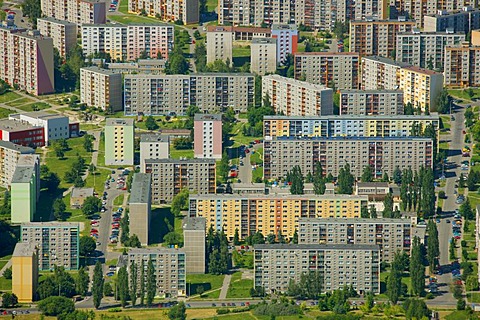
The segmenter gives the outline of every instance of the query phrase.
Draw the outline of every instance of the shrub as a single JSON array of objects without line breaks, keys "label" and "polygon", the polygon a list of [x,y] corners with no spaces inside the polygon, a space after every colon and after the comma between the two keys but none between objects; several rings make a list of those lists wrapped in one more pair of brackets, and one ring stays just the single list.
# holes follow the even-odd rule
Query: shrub
[{"label": "shrub", "polygon": [[39,310],[46,316],[55,316],[66,313],[72,313],[75,309],[74,304],[72,300],[65,297],[57,296],[51,296],[39,302],[38,305]]}]

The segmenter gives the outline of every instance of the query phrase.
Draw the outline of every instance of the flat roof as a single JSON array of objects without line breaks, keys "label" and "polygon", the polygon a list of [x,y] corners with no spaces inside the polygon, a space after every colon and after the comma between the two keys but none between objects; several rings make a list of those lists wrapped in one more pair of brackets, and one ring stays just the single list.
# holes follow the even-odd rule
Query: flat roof
[{"label": "flat roof", "polygon": [[380,250],[380,247],[377,245],[353,244],[258,244],[254,246],[254,250]]},{"label": "flat roof", "polygon": [[0,148],[8,149],[16,151],[22,154],[30,154],[35,153],[35,150],[32,148],[19,145],[13,143],[9,141],[6,141],[0,140]]},{"label": "flat roof", "polygon": [[79,223],[77,222],[63,222],[51,221],[49,222],[34,222],[22,223],[21,226],[23,228],[79,228]]},{"label": "flat roof", "polygon": [[271,194],[267,195],[261,194],[203,194],[201,195],[190,195],[190,199],[207,200],[224,200],[247,199],[264,199],[268,200],[279,199],[306,200],[368,200],[368,195],[356,195],[334,194],[315,195],[315,194],[294,195],[290,194]]},{"label": "flat roof", "polygon": [[57,113],[52,113],[44,111],[35,111],[31,112],[21,113],[10,115],[11,117],[22,116],[22,115],[25,116],[33,118],[42,119],[52,119],[67,118],[68,120],[68,117]]},{"label": "flat roof", "polygon": [[348,56],[354,56],[359,57],[359,53],[351,52],[299,52],[294,54],[296,55],[294,56],[343,56],[341,55]]},{"label": "flat roof", "polygon": [[399,120],[439,120],[439,116],[438,113],[432,113],[429,115],[395,115],[394,117],[390,115],[377,115],[373,116],[365,115],[327,115],[297,116],[271,115],[264,116],[264,120],[277,120],[288,121],[299,120],[308,121],[323,120],[327,121],[334,120],[363,120],[368,121],[383,120],[381,121],[388,120],[394,121]]},{"label": "flat roof", "polygon": [[51,22],[62,25],[67,26],[76,26],[76,24],[65,20],[61,20],[51,17],[40,17],[42,18],[38,18],[38,20],[42,20]]},{"label": "flat roof", "polygon": [[16,120],[8,119],[1,119],[0,122],[0,130],[3,130],[9,132],[14,132],[30,130],[35,129],[42,129],[42,127],[38,126],[34,126],[28,123]]},{"label": "flat roof", "polygon": [[186,75],[182,75],[176,74],[177,75],[155,74],[147,74],[139,73],[137,74],[128,74],[123,77],[126,79],[176,79],[174,78],[181,79],[189,79],[197,77],[213,77],[217,78],[222,77],[231,77],[235,78],[242,77],[254,77],[254,74],[250,73],[194,73]]},{"label": "flat roof", "polygon": [[298,80],[291,78],[284,77],[276,74],[272,74],[270,75],[265,76],[261,79],[269,79],[290,84],[290,85],[294,85],[299,86],[310,89],[326,91],[328,90],[333,92],[333,89],[327,87],[322,85],[310,83],[303,81]]},{"label": "flat roof", "polygon": [[403,90],[340,90],[340,94],[403,94]]},{"label": "flat roof", "polygon": [[89,71],[106,75],[114,75],[119,74],[120,76],[120,73],[112,71],[113,70],[100,68],[97,66],[92,66],[88,67],[84,67],[80,69],[83,70]]},{"label": "flat roof", "polygon": [[156,133],[148,133],[140,135],[140,142],[166,142],[168,143],[170,138],[169,137],[168,135],[164,135]]},{"label": "flat roof", "polygon": [[133,126],[134,124],[134,119],[124,118],[107,118],[106,121],[106,126]]},{"label": "flat roof", "polygon": [[389,186],[388,182],[357,182],[357,187],[379,187],[384,188],[389,187]]},{"label": "flat roof", "polygon": [[364,59],[371,60],[383,63],[392,65],[403,68],[406,67],[410,66],[410,65],[406,63],[400,62],[387,58],[373,55],[374,56],[366,56],[362,58]]},{"label": "flat roof", "polygon": [[296,25],[294,24],[272,24],[272,30],[292,30],[296,31],[297,29]]},{"label": "flat roof", "polygon": [[204,114],[198,113],[194,115],[194,121],[222,121],[222,115],[220,114]]},{"label": "flat roof", "polygon": [[145,163],[198,163],[215,164],[215,160],[213,159],[200,159],[192,158],[194,159],[189,158],[181,159],[175,159],[169,158],[167,159],[145,159]]},{"label": "flat roof", "polygon": [[407,66],[402,68],[406,70],[411,70],[411,71],[428,75],[439,75],[443,76],[443,74],[438,72],[436,72],[432,70],[427,69],[418,67],[419,66]]},{"label": "flat roof", "polygon": [[71,194],[71,198],[85,198],[91,196],[93,196],[94,190],[93,188],[73,188]]},{"label": "flat roof", "polygon": [[244,27],[240,26],[238,27],[233,27],[233,31],[236,32],[240,32],[259,33],[265,33],[269,34],[271,33],[271,29],[267,28],[255,27]]},{"label": "flat roof", "polygon": [[231,26],[207,26],[207,32],[233,32],[233,27]]},{"label": "flat roof", "polygon": [[407,23],[410,24],[414,24],[417,22],[414,20],[400,19],[396,19],[380,20],[372,18],[369,18],[365,20],[354,20],[350,21],[351,23],[358,24],[372,24],[370,23],[379,24],[403,24]]},{"label": "flat roof", "polygon": [[107,27],[125,28],[134,27],[159,27],[157,26],[164,27],[168,27],[173,29],[174,27],[171,25],[164,23],[160,22],[148,23],[140,23],[136,22],[138,23],[130,23],[126,24],[118,23],[95,24],[82,24],[82,28],[85,27],[100,27],[98,28]]},{"label": "flat roof", "polygon": [[206,229],[206,219],[202,217],[185,217],[183,220],[182,224],[184,230],[190,230],[205,231]]},{"label": "flat roof", "polygon": [[36,154],[21,154],[18,159],[17,163],[17,167],[22,166],[34,166],[39,160],[40,155]]},{"label": "flat roof", "polygon": [[275,44],[276,46],[277,40],[276,38],[253,38],[251,42],[253,44]]},{"label": "flat roof", "polygon": [[432,138],[422,137],[414,137],[410,136],[404,137],[395,137],[397,136],[389,137],[369,137],[351,136],[347,137],[339,136],[321,137],[317,136],[309,137],[301,136],[303,137],[291,136],[276,136],[267,141],[281,141],[279,142],[286,141],[332,141],[336,140],[341,141],[432,141]]},{"label": "flat roof", "polygon": [[129,202],[130,204],[135,203],[147,203],[150,201],[151,191],[151,174],[147,173],[136,173],[133,175],[133,179],[131,187],[131,192]]},{"label": "flat roof", "polygon": [[25,166],[19,167],[17,166],[13,175],[12,180],[12,184],[15,183],[29,183],[32,177],[35,173],[35,171],[33,167],[29,166]]},{"label": "flat roof", "polygon": [[16,243],[14,251],[12,256],[15,257],[19,257],[32,256],[32,255],[35,251],[35,250],[34,246],[30,243],[26,242],[19,242],[17,243]]},{"label": "flat roof", "polygon": [[128,255],[150,254],[171,253],[169,254],[178,253],[184,253],[182,249],[174,248],[132,248],[128,251]]},{"label": "flat roof", "polygon": [[317,223],[321,224],[330,223],[349,223],[356,224],[354,223],[367,224],[376,224],[380,223],[395,224],[410,224],[410,219],[404,219],[382,218],[371,219],[365,218],[305,218],[299,217],[299,223]]}]

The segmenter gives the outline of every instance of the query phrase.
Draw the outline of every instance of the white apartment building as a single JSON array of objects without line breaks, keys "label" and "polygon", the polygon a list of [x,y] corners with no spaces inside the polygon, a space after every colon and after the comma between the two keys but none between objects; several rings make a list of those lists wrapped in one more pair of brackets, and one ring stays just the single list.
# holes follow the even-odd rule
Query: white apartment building
[{"label": "white apartment building", "polygon": [[287,55],[296,53],[297,49],[298,37],[298,32],[295,24],[273,24],[271,30],[271,37],[277,40],[277,63],[283,63],[287,59]]},{"label": "white apartment building", "polygon": [[262,78],[262,97],[268,97],[276,113],[282,113],[285,115],[299,116],[310,115],[329,115],[333,114],[333,90],[323,86],[280,76],[281,75],[269,75]]},{"label": "white apartment building", "polygon": [[310,83],[333,87],[340,90],[349,89],[358,89],[359,66],[360,58],[357,53],[347,52],[305,52],[303,53],[296,53],[294,59],[295,79],[303,79]]},{"label": "white apartment building", "polygon": [[63,20],[58,20],[54,18],[45,17],[47,18],[37,18],[37,28],[41,35],[52,38],[53,40],[53,45],[59,52],[60,56],[65,57],[70,50],[75,47],[77,39],[77,31],[76,24]]},{"label": "white apartment building", "polygon": [[54,76],[53,53],[53,42],[52,38],[41,36],[37,30],[26,31],[25,29],[19,29],[4,27],[0,27],[0,77],[10,85],[33,95],[39,95],[54,92]]},{"label": "white apartment building", "polygon": [[54,114],[42,111],[36,111],[27,113],[13,114],[9,115],[9,119],[19,122],[25,123],[25,122],[33,126],[39,127],[43,127],[44,133],[45,144],[47,145],[53,140],[64,139],[68,139],[70,136],[70,130],[69,117],[58,114]]},{"label": "white apartment building", "polygon": [[83,25],[81,33],[83,51],[86,56],[98,52],[104,52],[109,54],[112,59],[120,61],[130,61],[138,59],[145,52],[148,57],[155,59],[160,55],[163,59],[168,59],[169,52],[173,49],[174,39],[174,30],[173,26],[164,24],[153,24],[149,25],[141,24],[131,24],[127,25],[111,24],[91,24],[87,25]]},{"label": "white apartment building", "polygon": [[340,103],[339,110],[341,115],[402,115],[404,112],[404,95],[402,90],[342,90],[340,93]]},{"label": "white apartment building", "polygon": [[18,162],[21,155],[26,154],[34,154],[35,150],[29,147],[26,147],[14,144],[8,141],[4,141],[0,140],[0,185],[5,188],[9,186],[12,180]]},{"label": "white apartment building", "polygon": [[169,136],[152,133],[153,134],[142,134],[140,137],[140,169],[143,174],[145,170],[145,159],[167,159],[170,157],[169,146]]},{"label": "white apartment building", "polygon": [[253,38],[251,44],[251,60],[250,71],[258,75],[263,76],[270,73],[274,73],[276,71],[277,63],[277,40],[273,38]]},{"label": "white apartment building", "polygon": [[207,29],[206,45],[207,55],[207,63],[212,63],[217,60],[221,60],[232,65],[233,61],[233,43],[234,35],[233,28],[228,26],[208,26]]},{"label": "white apartment building", "polygon": [[63,20],[80,25],[85,24],[99,24],[106,23],[106,2],[102,0],[70,0],[66,1],[62,0],[41,0],[41,6],[42,16],[54,18],[59,20]]},{"label": "white apartment building", "polygon": [[148,16],[155,17],[164,21],[175,22],[180,20],[185,24],[199,23],[199,2],[195,0],[128,0],[128,11],[131,13],[142,13],[143,10]]},{"label": "white apartment building", "polygon": [[80,101],[88,106],[93,106],[101,109],[105,111],[113,112],[122,110],[122,76],[120,73],[116,73],[107,69],[102,69],[95,66],[80,68]]}]

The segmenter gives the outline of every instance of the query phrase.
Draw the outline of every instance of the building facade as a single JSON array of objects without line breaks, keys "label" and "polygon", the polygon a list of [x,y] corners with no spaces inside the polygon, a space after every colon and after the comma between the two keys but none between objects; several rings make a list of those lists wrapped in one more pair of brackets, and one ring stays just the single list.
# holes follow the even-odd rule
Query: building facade
[{"label": "building facade", "polygon": [[17,243],[14,250],[11,260],[12,262],[11,266],[12,270],[12,293],[16,295],[19,303],[30,303],[34,301],[37,293],[38,281],[39,274],[38,271],[39,266],[38,261],[38,253],[35,247],[27,243]]},{"label": "building facade", "polygon": [[106,23],[106,2],[99,0],[71,0],[67,1],[59,0],[40,0],[42,16],[54,18],[59,20],[63,20],[80,25],[85,24],[102,24]]},{"label": "building facade", "polygon": [[358,89],[359,66],[360,58],[357,53],[347,52],[306,52],[295,54],[294,61],[295,75],[295,79],[303,79],[310,83],[332,87],[342,90],[349,89]]},{"label": "building facade", "polygon": [[31,147],[41,147],[45,145],[45,141],[44,128],[39,126],[35,126],[27,123],[15,120],[7,119],[0,119],[0,139],[5,142],[10,142],[19,145]]},{"label": "building facade", "polygon": [[445,64],[444,68],[445,86],[450,87],[476,87],[480,86],[480,45],[476,46],[470,46],[466,43],[459,46],[447,46],[445,52]]},{"label": "building facade", "polygon": [[53,40],[53,45],[59,52],[60,56],[65,57],[70,50],[75,47],[77,38],[77,31],[76,24],[66,21],[53,18],[45,17],[47,18],[37,18],[37,27],[41,35],[52,38]]},{"label": "building facade", "polygon": [[480,9],[471,7],[465,7],[458,11],[440,10],[424,17],[424,32],[444,32],[449,29],[455,32],[468,34],[472,30],[480,28]]},{"label": "building facade", "polygon": [[308,137],[322,137],[326,138],[333,137],[399,137],[422,136],[423,132],[427,126],[432,125],[436,131],[439,127],[439,118],[438,114],[433,114],[429,115],[399,115],[395,117],[379,115],[374,117],[353,115],[313,116],[298,117],[288,116],[264,116],[264,136],[266,141],[275,138],[286,137],[290,138],[295,137],[299,138]]},{"label": "building facade", "polygon": [[10,185],[19,160],[20,156],[24,154],[34,154],[35,150],[31,148],[18,145],[12,143],[7,141],[0,141],[0,185],[6,189]]},{"label": "building facade", "polygon": [[298,32],[295,24],[273,24],[271,28],[271,37],[277,40],[277,45],[276,58],[277,62],[281,64],[285,62],[289,53],[293,55],[297,52]]},{"label": "building facade", "polygon": [[38,30],[33,30],[27,31],[23,29],[8,28],[2,26],[0,29],[0,78],[10,85],[34,95],[40,95],[54,92],[54,75],[53,52],[53,39],[41,36]]},{"label": "building facade", "polygon": [[231,195],[224,194],[220,195],[191,195],[189,201],[189,217],[202,217],[206,219],[206,225],[207,229],[211,227],[215,230],[223,230],[229,241],[233,240],[236,228],[241,240],[260,231],[265,236],[271,234],[276,235],[280,233],[287,239],[291,239],[298,228],[299,218],[351,218],[360,217],[362,207],[367,205],[368,196],[334,195],[294,195],[286,194],[276,195],[243,194]]},{"label": "building facade", "polygon": [[161,20],[171,22],[181,21],[185,24],[199,23],[199,5],[198,1],[192,0],[132,0],[128,2],[128,12],[140,14],[143,10],[149,16],[161,19]]},{"label": "building facade", "polygon": [[269,75],[262,77],[262,97],[268,97],[272,106],[277,114],[282,113],[286,115],[298,116],[313,115],[329,115],[333,114],[333,90],[323,86],[280,76],[281,75]]},{"label": "building facade", "polygon": [[404,107],[403,103],[404,99],[402,90],[342,90],[340,93],[340,104],[339,109],[340,115],[403,115],[404,111]]},{"label": "building facade", "polygon": [[87,55],[104,52],[109,54],[112,59],[120,61],[133,61],[145,55],[150,58],[155,59],[160,56],[164,59],[168,59],[168,55],[173,48],[174,40],[174,30],[173,26],[164,24],[130,24],[126,25],[114,24],[90,24],[82,26],[81,34],[83,53]]},{"label": "building facade", "polygon": [[137,235],[142,245],[146,247],[149,243],[150,235],[151,207],[151,175],[143,173],[135,173],[133,176],[133,181],[131,187],[131,192],[129,200],[129,213],[130,221],[129,226],[131,235]]},{"label": "building facade", "polygon": [[206,271],[206,219],[199,217],[185,217],[182,224],[183,228],[183,234],[184,242],[183,251],[185,252],[186,260],[186,274],[204,274]]},{"label": "building facade", "polygon": [[184,187],[190,191],[194,191],[199,194],[208,194],[216,192],[216,167],[215,160],[211,159],[146,159],[144,172],[152,174],[152,203],[157,204],[169,203],[177,193],[178,194]]},{"label": "building facade", "polygon": [[105,165],[134,165],[134,119],[110,118],[106,118],[105,135]]},{"label": "building facade", "polygon": [[36,207],[40,194],[40,161],[38,155],[21,155],[19,159],[10,185],[11,207],[11,222],[15,224],[32,222],[36,211]]},{"label": "building facade", "polygon": [[[148,249],[132,248],[128,253],[128,263],[127,270],[130,271],[132,263],[136,264],[137,270],[141,270],[142,266],[146,269],[150,260],[152,261],[155,272],[156,286],[156,296],[165,297],[163,298],[171,297],[173,298],[186,296],[186,273],[185,254],[183,251],[176,249]],[[141,272],[138,272],[138,278],[137,282],[140,289]]]},{"label": "building facade", "polygon": [[304,175],[314,173],[316,161],[320,161],[325,175],[331,174],[336,178],[341,168],[348,164],[354,177],[361,177],[364,168],[369,165],[373,168],[373,175],[377,178],[381,178],[385,172],[391,177],[398,166],[401,170],[409,168],[416,172],[422,167],[433,167],[433,144],[432,139],[426,138],[398,137],[352,137],[308,138],[279,138],[264,141],[264,179],[279,179],[285,177],[292,167],[298,165]]},{"label": "building facade", "polygon": [[421,32],[417,29],[415,29],[409,33],[401,33],[397,34],[396,60],[423,68],[427,68],[433,70],[443,70],[444,65],[445,51],[445,46],[452,46],[461,44],[465,39],[465,34],[461,33],[439,32]]},{"label": "building facade", "polygon": [[202,112],[216,113],[225,111],[228,107],[232,107],[239,112],[246,112],[248,107],[254,104],[254,75],[239,73],[200,73],[187,75],[124,75],[124,106],[126,115],[167,115],[173,112],[179,115],[185,114],[189,105],[197,105]]},{"label": "building facade", "polygon": [[251,41],[251,63],[250,70],[251,72],[261,76],[272,73],[275,73],[277,66],[277,40],[272,38],[253,38]]},{"label": "building facade", "polygon": [[396,48],[396,35],[399,33],[411,31],[415,26],[415,21],[408,21],[400,19],[396,20],[358,20],[350,22],[350,52],[355,52],[362,56],[378,55],[384,57],[390,57],[394,56]]},{"label": "building facade", "polygon": [[145,159],[167,159],[170,157],[170,153],[169,149],[170,145],[170,140],[169,136],[165,135],[157,134],[142,134],[140,137],[140,169],[143,170],[145,169]]},{"label": "building facade", "polygon": [[233,64],[233,41],[234,37],[233,28],[230,26],[208,26],[207,31],[206,41],[207,59],[207,63],[212,63],[216,61],[216,60],[220,60],[226,63],[230,66]]},{"label": "building facade", "polygon": [[44,136],[43,138],[44,142],[48,145],[54,140],[63,139],[67,139],[71,137],[76,135],[76,132],[72,132],[72,127],[67,116],[62,115],[58,114],[54,114],[43,111],[35,111],[31,112],[14,114],[9,114],[9,120],[12,120],[22,124],[28,124],[34,127],[42,127]]},{"label": "building facade", "polygon": [[278,293],[287,292],[291,279],[298,284],[302,274],[309,272],[318,272],[323,282],[321,284],[322,292],[327,292],[352,286],[357,293],[362,294],[369,292],[376,294],[380,293],[380,255],[378,246],[372,245],[344,245],[340,244],[312,245],[299,244],[295,245],[284,244],[255,245],[254,252],[254,287],[263,287],[267,293]]},{"label": "building facade", "polygon": [[122,111],[122,76],[120,73],[116,73],[107,69],[103,69],[93,66],[89,67],[80,68],[80,101],[91,107],[96,107],[109,112]]},{"label": "building facade", "polygon": [[79,266],[79,224],[68,222],[38,222],[34,223],[26,223],[22,224],[20,230],[21,242],[30,244],[35,246],[39,249],[38,253],[39,261],[39,270],[44,271],[53,270],[55,266],[63,267],[67,270],[78,270]]},{"label": "building facade", "polygon": [[403,252],[410,253],[411,237],[411,224],[409,219],[388,219],[384,218],[376,219],[365,219],[361,218],[351,219],[318,219],[302,218],[299,220],[298,239],[298,244],[342,244],[353,245],[357,244],[370,245],[378,245],[380,250],[380,261],[390,263],[394,261],[394,255],[398,252]]},{"label": "building facade", "polygon": [[222,114],[195,114],[194,119],[194,158],[218,159],[222,159],[222,143],[223,139],[222,130]]}]

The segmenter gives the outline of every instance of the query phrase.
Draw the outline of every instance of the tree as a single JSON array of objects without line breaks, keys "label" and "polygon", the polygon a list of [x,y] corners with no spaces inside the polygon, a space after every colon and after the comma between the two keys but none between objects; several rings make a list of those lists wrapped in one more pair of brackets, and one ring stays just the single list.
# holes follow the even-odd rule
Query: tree
[{"label": "tree", "polygon": [[94,151],[93,150],[93,143],[94,137],[92,135],[88,134],[86,134],[85,136],[84,134],[84,139],[83,146],[85,150],[85,151],[90,152]]},{"label": "tree", "polygon": [[455,238],[452,237],[450,240],[449,249],[449,259],[451,260],[455,260],[456,258],[456,242]]},{"label": "tree", "polygon": [[154,296],[155,298],[156,288],[156,277],[154,268],[153,263],[151,259],[150,258],[147,267],[146,291],[147,295],[146,294],[147,302],[147,306],[151,306],[153,302]]},{"label": "tree", "polygon": [[318,160],[315,165],[315,169],[313,177],[313,181],[314,193],[317,195],[321,195],[325,193],[326,188],[325,181],[323,177],[323,169],[321,164]]},{"label": "tree", "polygon": [[366,166],[365,165],[361,178],[362,182],[372,182],[373,180],[373,167],[370,165]]},{"label": "tree", "polygon": [[141,248],[141,243],[137,235],[135,234],[133,234],[133,235],[129,237],[127,241],[125,242],[125,246],[135,248]]},{"label": "tree", "polygon": [[361,218],[370,218],[370,214],[367,206],[362,206],[361,209]]},{"label": "tree", "polygon": [[41,17],[41,8],[40,1],[38,0],[25,0],[21,6],[22,8],[23,15],[28,17],[31,24],[32,23],[33,24],[33,28],[35,29],[37,24],[37,19]]},{"label": "tree", "polygon": [[65,271],[65,268],[62,266],[58,266],[54,265],[54,269],[53,282],[55,285],[55,290],[58,295],[63,296],[70,298],[76,294],[75,287],[75,280],[71,274]]},{"label": "tree", "polygon": [[182,243],[183,245],[183,239],[182,235],[176,232],[173,231],[168,233],[163,237],[163,240],[168,246],[175,245],[181,246]]},{"label": "tree", "polygon": [[377,214],[376,208],[373,204],[372,206],[371,204],[369,212],[370,218],[375,219],[378,217]]},{"label": "tree", "polygon": [[145,272],[145,267],[143,259],[142,260],[140,268],[140,305],[142,305],[144,304],[145,294]]},{"label": "tree", "polygon": [[98,259],[95,265],[93,277],[92,291],[93,301],[94,306],[97,310],[100,307],[101,301],[103,297],[103,291],[104,281],[102,269],[102,265]]},{"label": "tree", "polygon": [[466,302],[465,299],[461,298],[457,299],[457,307],[456,305],[457,310],[465,310],[466,306]]},{"label": "tree", "polygon": [[133,260],[130,267],[130,284],[131,292],[130,296],[131,296],[132,305],[135,306],[136,304],[137,297],[138,277],[138,269],[136,264]]},{"label": "tree", "polygon": [[8,267],[10,268],[6,268],[3,273],[3,277],[6,279],[12,279],[12,267]]},{"label": "tree", "polygon": [[294,234],[293,234],[291,242],[294,244],[298,244],[298,233],[297,229],[295,229]]},{"label": "tree", "polygon": [[353,185],[355,181],[355,177],[351,174],[350,170],[350,166],[347,162],[344,166],[344,167],[340,169],[338,177],[338,192],[341,194],[352,194],[353,192]]},{"label": "tree", "polygon": [[65,214],[66,206],[63,200],[64,199],[57,198],[53,203],[52,207],[55,218],[59,221],[65,221],[66,219]]},{"label": "tree", "polygon": [[196,290],[196,294],[198,294],[201,298],[202,296],[202,295],[204,292],[204,287],[201,285],[197,287]]},{"label": "tree", "polygon": [[13,293],[12,293],[7,292],[2,295],[2,307],[5,308],[10,308],[15,306],[18,304],[18,300],[17,296]]},{"label": "tree", "polygon": [[183,210],[187,210],[188,208],[189,191],[188,188],[182,188],[180,192],[173,197],[171,205],[171,212],[177,217],[181,216],[181,211]]},{"label": "tree", "polygon": [[148,131],[149,129],[150,131],[158,129],[159,127],[154,118],[152,117],[154,116],[148,116],[145,121],[145,125]]},{"label": "tree", "polygon": [[225,150],[222,155],[222,157],[220,163],[218,164],[217,171],[221,181],[224,182],[226,181],[229,173],[230,168],[229,163],[229,159],[227,154]]},{"label": "tree", "polygon": [[405,300],[402,305],[405,311],[405,315],[406,319],[410,320],[413,319],[421,319],[428,318],[430,315],[430,311],[426,305],[424,300],[423,300],[416,298],[412,298]]},{"label": "tree", "polygon": [[71,313],[75,311],[75,307],[72,299],[64,297],[55,296],[51,296],[46,298],[42,300],[37,304],[38,308],[42,313],[43,315],[48,316],[58,316],[58,315]]},{"label": "tree", "polygon": [[401,276],[403,271],[401,262],[402,258],[401,253],[397,252],[394,257],[394,262],[393,260],[391,271],[389,274],[387,281],[387,295],[389,299],[393,304],[397,303],[402,292],[402,287]]},{"label": "tree", "polygon": [[80,237],[79,246],[79,255],[85,257],[90,255],[95,251],[96,247],[96,243],[95,241],[92,237],[86,236],[82,236]]},{"label": "tree", "polygon": [[238,228],[235,228],[235,231],[233,240],[233,244],[235,245],[239,245],[240,243],[239,236],[239,232]]},{"label": "tree", "polygon": [[76,285],[76,289],[77,293],[83,296],[86,296],[88,289],[88,285],[90,281],[89,276],[84,267],[81,267],[78,272],[75,283]]},{"label": "tree", "polygon": [[186,307],[183,301],[180,301],[180,302],[169,310],[168,314],[168,318],[172,320],[186,320],[187,316],[186,315]]},{"label": "tree", "polygon": [[394,171],[393,175],[393,179],[394,183],[398,185],[401,184],[402,180],[402,173],[399,167],[397,166]]},{"label": "tree", "polygon": [[439,248],[438,230],[436,224],[431,220],[428,222],[427,229],[428,236],[427,241],[427,259],[429,263],[430,271],[430,273],[432,273],[435,267],[437,257],[440,255]]},{"label": "tree", "polygon": [[199,72],[205,72],[206,70],[207,61],[206,56],[206,49],[205,44],[204,44],[200,42],[196,44],[194,51],[194,59],[196,67],[196,71]]},{"label": "tree", "polygon": [[94,214],[95,213],[99,212],[102,205],[101,199],[98,198],[94,196],[90,196],[85,199],[83,204],[82,207],[82,213],[88,217]]},{"label": "tree", "polygon": [[466,201],[463,203],[461,205],[459,209],[459,214],[463,217],[468,220],[473,220],[475,215],[470,204],[469,198],[467,197]]},{"label": "tree", "polygon": [[124,307],[127,305],[127,301],[129,297],[128,280],[128,274],[127,269],[125,266],[121,267],[118,273],[118,280],[117,289],[121,303],[121,306]]},{"label": "tree", "polygon": [[103,295],[106,296],[113,296],[113,290],[110,282],[105,282],[104,285]]},{"label": "tree", "polygon": [[53,172],[52,173],[46,165],[41,165],[40,170],[41,188],[47,188],[49,192],[53,192],[57,190],[59,183],[60,185],[60,180],[57,174]]},{"label": "tree", "polygon": [[85,186],[85,182],[82,178],[81,176],[77,176],[74,181],[74,187],[79,188],[83,188]]},{"label": "tree", "polygon": [[459,179],[459,184],[458,184],[460,188],[464,188],[465,186],[465,177],[463,173],[461,173]]},{"label": "tree", "polygon": [[393,197],[391,193],[387,193],[385,197],[383,202],[384,206],[384,210],[382,215],[384,219],[385,218],[392,218],[393,212],[393,207],[394,203],[393,201]]},{"label": "tree", "polygon": [[290,187],[290,193],[294,195],[297,195],[304,194],[304,179],[300,166],[294,166],[291,171],[287,173],[287,181],[291,184]]},{"label": "tree", "polygon": [[168,74],[185,74],[187,73],[189,69],[189,65],[187,61],[183,55],[180,48],[178,49],[180,50],[174,50],[170,55],[165,67],[165,73]]},{"label": "tree", "polygon": [[442,114],[446,114],[450,113],[450,98],[448,94],[447,90],[444,89],[438,97],[436,106],[437,105],[436,109],[437,112]]},{"label": "tree", "polygon": [[411,276],[412,293],[418,296],[422,295],[424,291],[425,281],[425,268],[423,264],[423,259],[421,247],[420,240],[416,235],[413,240],[412,247],[410,262],[410,268],[409,268]]}]

